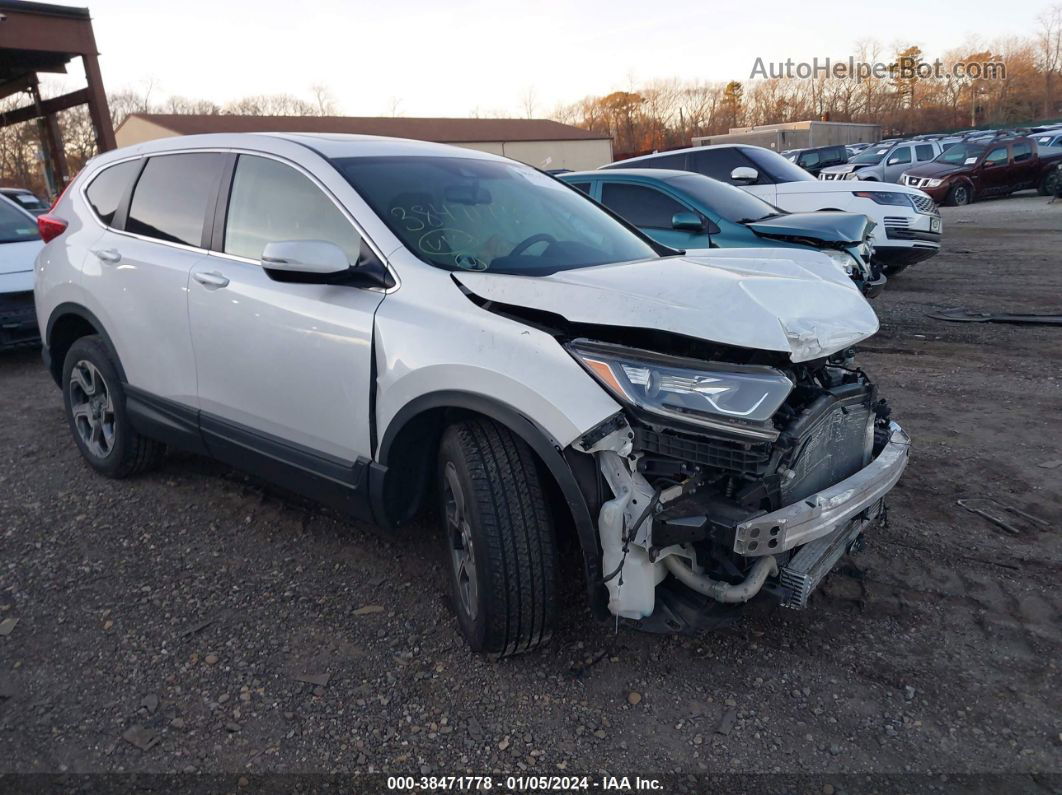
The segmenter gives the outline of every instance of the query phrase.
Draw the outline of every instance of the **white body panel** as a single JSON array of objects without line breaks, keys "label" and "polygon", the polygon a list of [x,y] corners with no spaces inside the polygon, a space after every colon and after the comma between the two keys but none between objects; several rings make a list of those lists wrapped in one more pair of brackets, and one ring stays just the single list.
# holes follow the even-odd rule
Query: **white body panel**
[{"label": "white body panel", "polygon": [[[84,259],[81,286],[92,311],[108,331],[124,367],[129,383],[155,395],[192,406],[196,405],[196,373],[188,316],[187,295],[190,270],[206,258],[205,253],[190,248],[139,239],[133,236],[107,230],[96,241]],[[116,262],[105,258],[119,256]]]},{"label": "white body panel", "polygon": [[[189,285],[188,310],[197,364],[199,409],[251,428],[347,460],[370,456],[368,405],[373,314],[384,295],[379,291],[325,285],[277,283],[258,265],[212,255],[198,262]],[[224,288],[210,287],[195,280],[198,272],[220,275],[230,281]]]},{"label": "white body panel", "polygon": [[619,406],[550,335],[480,308],[458,289],[453,279],[475,274],[453,274],[427,265],[404,250],[392,254],[392,262],[403,276],[403,287],[387,297],[377,313],[378,361],[377,426],[384,430],[403,407],[423,395],[442,391],[454,391],[492,397],[536,422],[562,447],[619,410]]}]

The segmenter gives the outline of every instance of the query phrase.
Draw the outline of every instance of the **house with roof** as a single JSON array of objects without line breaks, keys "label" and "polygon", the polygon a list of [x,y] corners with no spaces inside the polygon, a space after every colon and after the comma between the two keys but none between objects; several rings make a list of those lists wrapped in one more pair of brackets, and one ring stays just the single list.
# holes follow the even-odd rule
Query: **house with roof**
[{"label": "house with roof", "polygon": [[207,133],[265,133],[272,132],[376,135],[450,144],[505,156],[541,169],[588,170],[612,162],[612,140],[608,136],[546,119],[305,116],[255,116],[224,114],[166,114],[134,113],[127,117],[115,131],[118,146],[125,146],[165,137]]}]

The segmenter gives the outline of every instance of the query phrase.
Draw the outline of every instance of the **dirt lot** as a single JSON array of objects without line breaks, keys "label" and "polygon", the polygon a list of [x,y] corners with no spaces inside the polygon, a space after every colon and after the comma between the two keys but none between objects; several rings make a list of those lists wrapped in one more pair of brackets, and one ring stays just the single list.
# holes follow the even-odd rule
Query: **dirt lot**
[{"label": "dirt lot", "polygon": [[[1062,311],[1062,206],[1024,196],[945,212],[946,252],[896,278],[876,304],[883,327],[860,356],[914,440],[910,469],[890,499],[889,522],[834,574],[804,613],[754,606],[737,628],[697,638],[661,638],[592,622],[576,589],[554,641],[542,652],[495,664],[465,649],[445,602],[435,540],[423,526],[390,543],[325,511],[279,496],[233,471],[191,456],[171,454],[163,471],[139,479],[111,483],[89,472],[69,437],[57,391],[33,351],[0,356],[0,620],[19,620],[6,637],[0,623],[0,771],[295,772],[569,773],[778,772],[818,774],[817,784],[861,789],[849,773],[1062,773],[1062,600],[1057,592],[1062,554],[1062,328],[946,323],[925,316],[942,308]],[[1047,521],[1010,533],[958,507],[956,499],[988,495]],[[1048,792],[1051,780],[1026,777],[1020,786]],[[910,779],[908,791],[941,780]]]}]

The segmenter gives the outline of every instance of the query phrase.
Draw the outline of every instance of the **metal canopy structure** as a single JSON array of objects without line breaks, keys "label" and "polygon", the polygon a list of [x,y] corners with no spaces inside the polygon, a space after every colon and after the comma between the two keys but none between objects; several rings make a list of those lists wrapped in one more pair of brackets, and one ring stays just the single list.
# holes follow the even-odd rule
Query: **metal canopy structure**
[{"label": "metal canopy structure", "polygon": [[[59,112],[82,105],[88,106],[98,151],[104,151],[115,148],[114,132],[101,76],[89,9],[17,0],[0,0],[0,99],[23,93],[27,95],[26,105],[0,115],[0,128],[33,120],[37,121],[44,155],[45,173],[50,189],[56,194],[64,188],[69,175],[60,129],[56,117]],[[42,73],[66,73],[68,64],[79,56],[82,60],[87,86],[55,98],[42,99],[37,76]]]}]

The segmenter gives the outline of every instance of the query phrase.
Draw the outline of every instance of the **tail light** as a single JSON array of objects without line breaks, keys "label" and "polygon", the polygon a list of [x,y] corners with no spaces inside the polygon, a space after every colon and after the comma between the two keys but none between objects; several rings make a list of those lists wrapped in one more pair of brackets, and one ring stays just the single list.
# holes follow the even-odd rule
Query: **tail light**
[{"label": "tail light", "polygon": [[38,230],[41,237],[46,244],[57,237],[65,231],[68,225],[67,221],[49,213],[38,216],[37,220]]}]

